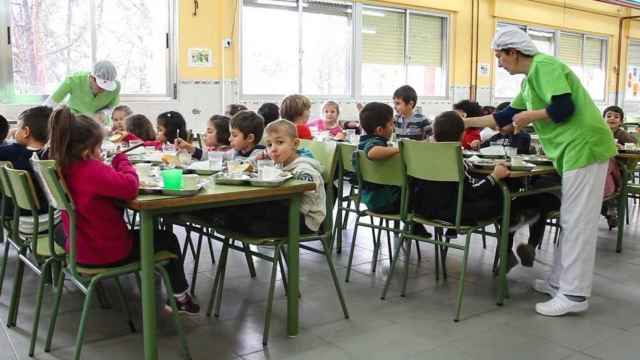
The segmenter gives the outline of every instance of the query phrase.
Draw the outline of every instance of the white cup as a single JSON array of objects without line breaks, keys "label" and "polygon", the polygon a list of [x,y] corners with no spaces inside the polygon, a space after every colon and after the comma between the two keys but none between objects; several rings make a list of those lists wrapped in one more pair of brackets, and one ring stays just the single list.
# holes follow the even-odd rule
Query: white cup
[{"label": "white cup", "polygon": [[137,172],[138,176],[143,178],[145,177],[149,177],[151,172],[152,166],[152,164],[148,163],[139,163],[134,165]]},{"label": "white cup", "polygon": [[627,150],[634,150],[636,148],[636,144],[634,143],[625,143],[624,145],[624,149]]},{"label": "white cup", "polygon": [[257,163],[258,177],[260,178],[264,178],[265,170],[267,168],[274,168],[275,164],[273,160],[258,160]]},{"label": "white cup", "polygon": [[199,176],[195,174],[186,174],[188,175],[183,175],[183,187],[186,189],[193,189],[197,187],[198,186]]}]

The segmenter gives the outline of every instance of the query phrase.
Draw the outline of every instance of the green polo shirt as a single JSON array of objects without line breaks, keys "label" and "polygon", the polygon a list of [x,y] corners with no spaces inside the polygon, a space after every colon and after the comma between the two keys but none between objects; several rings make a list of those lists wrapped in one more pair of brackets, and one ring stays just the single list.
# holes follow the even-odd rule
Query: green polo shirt
[{"label": "green polo shirt", "polygon": [[535,54],[527,76],[522,83],[521,91],[512,102],[511,106],[516,109],[538,110],[544,109],[550,105],[552,96],[570,93],[575,107],[574,113],[565,121],[558,123],[548,119],[534,121],[533,125],[546,154],[553,162],[556,169],[561,173],[585,167],[589,165],[607,160],[615,155],[617,151],[611,132],[602,118],[600,112],[581,82],[568,66],[551,56],[544,54]]},{"label": "green polo shirt", "polygon": [[67,77],[61,85],[56,90],[52,95],[53,102],[60,103],[68,96],[67,104],[74,113],[83,114],[93,114],[105,108],[111,108],[116,106],[119,102],[120,83],[118,82],[115,91],[106,91],[94,96],[91,87],[89,77],[90,72],[78,72]]}]

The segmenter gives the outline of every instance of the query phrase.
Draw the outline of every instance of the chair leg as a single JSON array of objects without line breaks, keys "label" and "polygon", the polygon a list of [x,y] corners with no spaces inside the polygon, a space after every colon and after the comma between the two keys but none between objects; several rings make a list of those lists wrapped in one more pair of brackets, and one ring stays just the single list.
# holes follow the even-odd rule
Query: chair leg
[{"label": "chair leg", "polygon": [[6,271],[6,267],[8,259],[8,255],[10,243],[9,240],[5,240],[4,247],[3,255],[1,260],[2,264],[0,266],[0,297],[1,295]]},{"label": "chair leg", "polygon": [[277,246],[274,250],[274,258],[275,256],[275,252],[280,252],[280,255],[277,257],[279,265],[282,282],[285,294],[286,296],[288,293],[288,289],[287,285],[286,272],[283,260],[283,258],[286,259],[286,255],[285,255],[283,247]]},{"label": "chair leg", "polygon": [[406,288],[408,280],[408,276],[410,263],[411,250],[412,246],[412,241],[407,241],[406,244],[407,246],[406,253],[404,274],[402,291],[401,293],[401,297],[405,297],[406,295]]},{"label": "chair leg", "polygon": [[[206,316],[211,316],[212,311],[214,302],[218,292],[222,291],[221,287],[219,290],[220,279],[223,275],[224,270],[226,266],[226,262],[228,253],[228,242],[229,240],[225,238],[223,244],[214,281],[212,288],[208,306],[207,309]],[[218,314],[215,315],[218,316]]]},{"label": "chair leg", "polygon": [[119,279],[119,277],[115,277],[114,279],[119,295],[121,301],[124,309],[126,312],[128,320],[128,324],[130,329],[132,333],[136,333],[136,328],[134,324],[133,317],[133,315],[125,294],[124,289]]},{"label": "chair leg", "polygon": [[277,270],[280,259],[280,255],[279,246],[276,246],[273,259],[271,277],[269,289],[268,294],[267,305],[265,313],[265,318],[262,343],[265,347],[268,341],[270,326],[272,312],[272,308],[275,289],[275,285]]},{"label": "chair leg", "polygon": [[219,317],[221,307],[222,297],[225,279],[226,275],[226,271],[228,258],[228,246],[225,254],[224,265],[221,269],[220,277],[218,281],[218,287],[216,297],[216,304],[214,314],[215,317]]},{"label": "chair leg", "polygon": [[483,249],[486,249],[486,227],[483,227],[482,232],[482,237]]},{"label": "chair leg", "polygon": [[[372,263],[372,272],[374,272],[375,273],[379,256],[379,252],[381,244],[381,228],[379,228],[378,231],[377,237],[373,239],[374,251],[373,250]],[[383,226],[383,218],[380,218],[379,221],[378,226],[381,227]]]},{"label": "chair leg", "polygon": [[255,279],[256,275],[255,267],[251,253],[250,245],[243,242],[243,246],[245,250],[244,254],[246,259],[250,274],[251,277]]},{"label": "chair leg", "polygon": [[331,256],[331,252],[329,251],[329,247],[326,243],[325,240],[321,240],[322,245],[324,250],[323,252],[327,261],[329,268],[339,299],[345,318],[349,319],[349,314],[341,288],[339,282],[335,269]]},{"label": "chair leg", "polygon": [[418,260],[421,260],[422,258],[420,246],[419,247],[420,242],[417,240],[415,240],[416,249]]},{"label": "chair leg", "polygon": [[7,327],[12,327],[16,326],[18,309],[19,309],[21,295],[25,264],[20,260],[18,260],[17,270],[14,281],[14,285],[11,298],[8,316]]},{"label": "chair leg", "polygon": [[401,247],[404,241],[404,238],[401,234],[401,236],[395,247],[395,254],[393,262],[392,262],[390,270],[381,296],[381,300],[384,300],[386,296],[392,278],[399,259],[399,255],[401,250]]},{"label": "chair leg", "polygon": [[210,257],[212,264],[214,264],[216,263],[213,248],[212,242],[213,240],[209,232],[207,235],[208,250],[209,248]]},{"label": "chair leg", "polygon": [[85,330],[87,319],[94,293],[100,280],[92,280],[89,286],[85,299],[82,310],[80,322],[76,339],[74,355],[74,360],[80,360],[80,356],[83,344],[85,334]]},{"label": "chair leg", "polygon": [[[441,254],[440,259],[441,257],[441,263],[443,278],[445,281],[448,277],[448,274],[446,265],[446,261],[449,247],[446,245],[444,246],[440,246],[440,250]],[[444,241],[446,244],[450,244],[450,239],[445,236],[444,237]]]},{"label": "chair leg", "polygon": [[98,282],[96,285],[96,295],[101,308],[104,309],[112,309],[112,305],[108,296],[102,284],[103,283]]},{"label": "chair leg", "polygon": [[191,357],[188,345],[181,322],[178,316],[178,311],[176,301],[169,277],[164,266],[156,266],[156,270],[161,274],[166,289],[168,301],[172,309],[171,313],[172,319],[174,323],[180,339],[181,344],[181,348],[185,359],[191,359]]},{"label": "chair leg", "polygon": [[47,281],[47,277],[50,275],[52,262],[56,260],[52,258],[46,260],[43,266],[40,278],[36,297],[37,301],[35,311],[32,329],[28,356],[33,357],[36,343],[42,306],[43,294],[45,285]]},{"label": "chair leg", "polygon": [[457,308],[456,315],[454,321],[457,322],[460,320],[460,316],[462,305],[462,301],[464,290],[464,283],[468,258],[470,237],[471,237],[470,231],[466,236],[465,246],[464,251],[463,260],[460,279],[459,281],[459,285],[457,299]]},{"label": "chair leg", "polygon": [[65,274],[64,270],[61,270],[58,275],[56,286],[55,298],[50,320],[49,327],[47,334],[44,351],[46,352],[50,352],[52,340],[59,311],[60,304],[62,296]]},{"label": "chair leg", "polygon": [[440,246],[436,243],[438,242],[442,240],[442,230],[439,228],[434,228],[434,237],[436,242],[435,244],[434,242],[435,262],[435,267],[436,281],[439,281],[440,269],[440,253],[439,248]]},{"label": "chair leg", "polygon": [[[358,226],[360,219],[360,215],[358,214],[356,218],[355,226],[353,231],[351,245],[348,262],[347,266],[347,270],[345,280],[345,282],[349,282],[350,275],[355,247],[357,237],[357,233],[359,226]],[[374,240],[375,242],[375,237]]]},{"label": "chair leg", "polygon": [[196,253],[194,257],[194,266],[192,275],[190,291],[191,295],[194,295],[196,286],[199,263],[202,245],[202,241],[204,236],[203,232],[204,230],[203,228],[199,235],[196,249]]}]

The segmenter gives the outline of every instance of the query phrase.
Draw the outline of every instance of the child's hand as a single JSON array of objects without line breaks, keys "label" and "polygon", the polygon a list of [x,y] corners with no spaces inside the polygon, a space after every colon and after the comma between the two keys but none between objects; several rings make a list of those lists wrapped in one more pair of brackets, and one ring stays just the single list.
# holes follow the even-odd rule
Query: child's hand
[{"label": "child's hand", "polygon": [[340,132],[336,134],[334,138],[337,140],[344,140],[346,136],[347,135],[343,132]]},{"label": "child's hand", "polygon": [[501,163],[496,163],[496,164],[493,171],[491,175],[496,179],[499,180],[507,177],[510,176],[510,170],[506,167],[504,163],[500,162]]},{"label": "child's hand", "polygon": [[481,144],[480,140],[475,140],[470,143],[470,147],[474,150],[478,150],[479,149]]},{"label": "child's hand", "polygon": [[195,151],[195,146],[192,144],[180,138],[176,138],[175,143],[176,148],[179,150],[185,150],[189,152],[190,153],[194,153]]}]

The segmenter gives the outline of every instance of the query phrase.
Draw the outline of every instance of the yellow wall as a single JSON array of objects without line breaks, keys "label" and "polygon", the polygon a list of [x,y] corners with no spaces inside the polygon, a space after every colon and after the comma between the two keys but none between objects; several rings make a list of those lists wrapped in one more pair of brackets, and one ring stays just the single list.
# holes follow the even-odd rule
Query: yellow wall
[{"label": "yellow wall", "polygon": [[[585,32],[608,37],[609,41],[607,61],[610,92],[615,90],[615,70],[618,41],[618,26],[620,17],[640,14],[623,7],[615,6],[592,0],[476,0],[479,5],[478,48],[478,62],[493,64],[494,60],[490,45],[497,21],[507,21],[570,31]],[[239,28],[237,0],[199,0],[200,8],[198,17],[192,17],[193,2],[184,0],[180,4],[179,49],[179,73],[180,79],[221,79],[222,50],[225,56],[225,78],[235,80],[238,76],[238,37]],[[358,0],[363,2],[384,5],[398,5],[427,10],[434,10],[448,13],[451,17],[450,50],[450,77],[452,86],[469,86],[472,80],[472,60],[474,74],[477,69],[471,39],[475,39],[476,31],[471,29],[472,15],[472,0],[394,0],[380,1]],[[191,47],[208,47],[213,49],[214,69],[194,69],[188,67],[187,49]],[[626,58],[626,48],[629,37],[640,39],[640,22],[631,21],[625,26],[623,35],[622,58]],[[492,76],[477,78],[477,85],[481,87],[491,86]],[[221,44],[224,38],[233,38],[232,48],[221,50]],[[624,73],[625,64],[623,60],[622,68]]]}]

